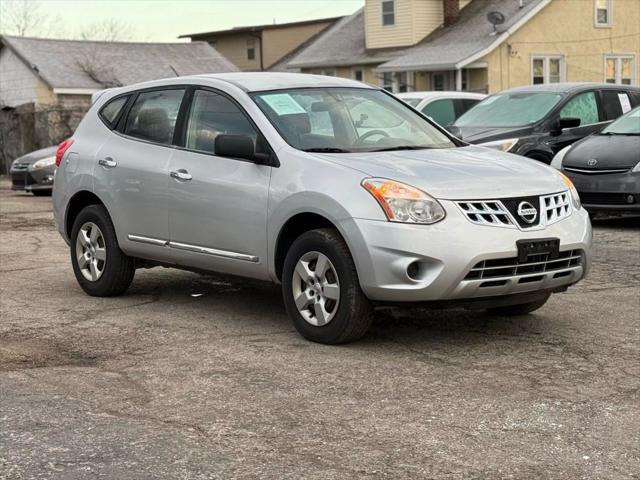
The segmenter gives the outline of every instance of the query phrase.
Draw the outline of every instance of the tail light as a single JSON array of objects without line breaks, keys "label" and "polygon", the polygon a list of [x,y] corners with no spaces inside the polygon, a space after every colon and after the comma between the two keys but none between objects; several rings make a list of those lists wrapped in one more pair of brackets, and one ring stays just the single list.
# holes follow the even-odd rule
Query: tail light
[{"label": "tail light", "polygon": [[72,139],[67,139],[60,144],[57,149],[55,163],[56,167],[60,166],[62,159],[64,155],[74,142],[74,140]]}]

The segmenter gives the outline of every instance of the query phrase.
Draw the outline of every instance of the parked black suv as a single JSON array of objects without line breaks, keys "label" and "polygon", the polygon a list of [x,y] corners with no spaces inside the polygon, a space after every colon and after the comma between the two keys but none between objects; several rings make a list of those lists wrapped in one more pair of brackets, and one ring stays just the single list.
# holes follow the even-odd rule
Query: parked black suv
[{"label": "parked black suv", "polygon": [[640,104],[640,88],[626,85],[583,83],[557,83],[514,88],[497,93],[483,100],[459,118],[449,129],[455,135],[470,143],[484,145],[539,160],[548,164],[559,150],[603,128],[627,111]]}]

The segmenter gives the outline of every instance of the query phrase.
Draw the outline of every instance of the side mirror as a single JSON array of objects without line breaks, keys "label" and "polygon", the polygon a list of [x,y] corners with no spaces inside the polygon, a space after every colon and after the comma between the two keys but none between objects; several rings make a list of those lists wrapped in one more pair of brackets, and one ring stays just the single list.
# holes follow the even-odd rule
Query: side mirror
[{"label": "side mirror", "polygon": [[578,127],[581,123],[581,119],[576,117],[562,117],[557,120],[555,127],[552,132],[552,134],[559,135],[563,129],[569,128],[573,128]]},{"label": "side mirror", "polygon": [[246,135],[220,134],[215,138],[215,154],[224,157],[238,158],[252,161],[258,164],[266,165],[270,164],[271,155],[263,153],[257,153],[254,141],[250,136]]},{"label": "side mirror", "polygon": [[448,125],[444,127],[448,132],[454,136],[459,139],[462,139],[462,134],[460,128],[456,126],[452,125]]}]

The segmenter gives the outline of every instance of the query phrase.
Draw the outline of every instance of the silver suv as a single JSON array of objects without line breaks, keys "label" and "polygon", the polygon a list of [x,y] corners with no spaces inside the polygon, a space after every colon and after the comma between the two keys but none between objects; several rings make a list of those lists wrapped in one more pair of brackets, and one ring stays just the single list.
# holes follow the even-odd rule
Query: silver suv
[{"label": "silver suv", "polygon": [[358,339],[369,329],[376,303],[459,305],[506,314],[525,314],[542,306],[553,292],[561,292],[584,277],[590,264],[591,225],[571,182],[557,171],[538,162],[478,146],[467,145],[385,91],[350,80],[301,74],[238,73],[174,78],[96,93],[94,103],[73,136],[58,148],[53,211],[60,232],[70,246],[73,269],[80,286],[91,296],[114,296],[127,291],[137,267],[160,265],[199,271],[214,271],[282,283],[285,306],[299,333],[313,341],[331,344]]}]

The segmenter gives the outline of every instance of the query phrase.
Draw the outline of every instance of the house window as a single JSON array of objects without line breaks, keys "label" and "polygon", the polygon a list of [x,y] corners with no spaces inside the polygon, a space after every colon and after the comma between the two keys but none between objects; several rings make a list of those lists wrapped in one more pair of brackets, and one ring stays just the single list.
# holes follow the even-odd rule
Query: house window
[{"label": "house window", "polygon": [[555,55],[553,56],[536,56],[532,57],[531,72],[532,84],[559,83],[564,81],[565,77],[565,72],[564,57],[559,55]]},{"label": "house window", "polygon": [[595,10],[594,14],[595,18],[595,27],[610,27],[612,24],[612,0],[594,0],[595,4]]},{"label": "house window", "polygon": [[382,4],[382,26],[395,25],[395,11],[394,0],[383,0],[381,6]]},{"label": "house window", "polygon": [[250,60],[254,60],[255,58],[255,39],[252,38],[247,40],[247,59]]},{"label": "house window", "polygon": [[362,82],[364,80],[364,76],[363,69],[361,68],[353,68],[352,71],[352,79]]},{"label": "house window", "polygon": [[384,72],[380,78],[381,82],[381,87],[386,90],[392,92],[393,90],[393,74],[390,72]]},{"label": "house window", "polygon": [[630,85],[635,83],[634,74],[636,69],[635,64],[635,55],[607,55],[605,58],[605,63],[604,67],[605,73],[605,83]]}]

